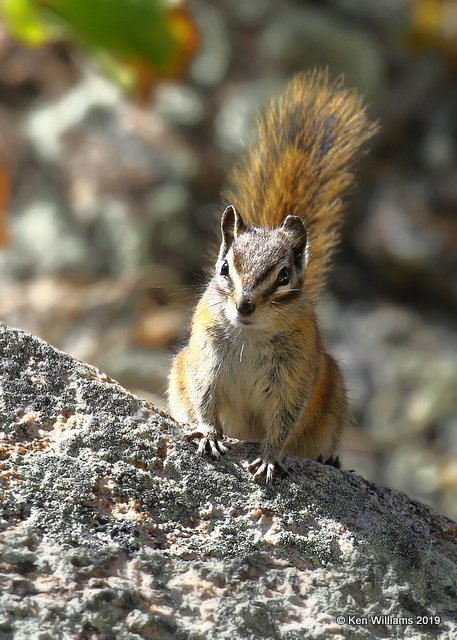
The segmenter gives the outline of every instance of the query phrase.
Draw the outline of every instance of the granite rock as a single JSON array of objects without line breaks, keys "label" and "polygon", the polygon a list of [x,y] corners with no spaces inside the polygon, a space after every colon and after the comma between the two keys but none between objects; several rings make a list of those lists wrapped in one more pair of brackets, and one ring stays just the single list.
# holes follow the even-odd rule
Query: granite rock
[{"label": "granite rock", "polygon": [[[0,586],[0,639],[61,638],[146,639],[297,638],[448,638],[457,635],[457,525],[406,495],[377,486],[352,473],[308,461],[286,460],[290,475],[269,488],[254,485],[245,466],[257,452],[254,445],[232,442],[231,454],[219,462],[198,457],[175,422],[92,367],[75,360],[35,337],[3,325],[0,329]],[[387,618],[377,624],[372,616],[411,618],[410,623],[390,624]],[[439,616],[427,624],[420,624],[421,616]],[[350,616],[367,617],[367,623],[357,623]]]}]

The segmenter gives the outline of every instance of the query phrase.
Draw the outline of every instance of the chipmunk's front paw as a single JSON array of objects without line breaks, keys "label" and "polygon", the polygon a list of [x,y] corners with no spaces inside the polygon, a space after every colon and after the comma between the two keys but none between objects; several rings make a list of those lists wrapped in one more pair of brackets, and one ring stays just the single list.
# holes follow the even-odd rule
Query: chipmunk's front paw
[{"label": "chipmunk's front paw", "polygon": [[284,469],[275,461],[269,460],[259,457],[248,465],[248,469],[253,475],[253,479],[256,483],[269,485],[274,482],[275,477],[284,475]]},{"label": "chipmunk's front paw", "polygon": [[199,439],[197,453],[202,456],[208,455],[213,458],[217,459],[224,455],[229,451],[229,447],[227,447],[215,433],[204,430],[196,430],[196,431],[185,436],[186,441],[191,441]]},{"label": "chipmunk's front paw", "polygon": [[209,455],[217,460],[221,455],[225,455],[229,450],[227,446],[222,443],[222,441],[214,437],[206,436],[201,438],[198,446],[197,453],[200,455]]},{"label": "chipmunk's front paw", "polygon": [[317,458],[317,462],[319,462],[326,465],[332,466],[338,469],[341,469],[341,463],[339,457],[340,456],[334,456],[336,457],[330,456],[327,460],[326,458],[325,462],[322,455]]}]

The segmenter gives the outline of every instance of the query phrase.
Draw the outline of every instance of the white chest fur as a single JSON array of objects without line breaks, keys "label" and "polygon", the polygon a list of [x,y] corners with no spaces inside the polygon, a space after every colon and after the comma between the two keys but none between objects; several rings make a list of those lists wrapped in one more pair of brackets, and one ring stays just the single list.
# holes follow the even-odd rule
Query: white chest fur
[{"label": "white chest fur", "polygon": [[271,376],[273,355],[269,337],[251,336],[249,331],[243,331],[228,344],[218,363],[218,374],[215,380],[215,391],[218,397],[218,414],[225,435],[250,441],[262,441],[265,437],[275,395],[272,391],[272,381]]}]

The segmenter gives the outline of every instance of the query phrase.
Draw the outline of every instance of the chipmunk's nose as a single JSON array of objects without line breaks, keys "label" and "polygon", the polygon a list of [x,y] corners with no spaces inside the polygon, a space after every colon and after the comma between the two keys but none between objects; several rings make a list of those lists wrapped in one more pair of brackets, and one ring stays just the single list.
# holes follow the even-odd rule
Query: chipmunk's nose
[{"label": "chipmunk's nose", "polygon": [[236,306],[237,310],[240,315],[247,316],[251,314],[255,309],[255,305],[250,298],[242,298],[237,304]]}]

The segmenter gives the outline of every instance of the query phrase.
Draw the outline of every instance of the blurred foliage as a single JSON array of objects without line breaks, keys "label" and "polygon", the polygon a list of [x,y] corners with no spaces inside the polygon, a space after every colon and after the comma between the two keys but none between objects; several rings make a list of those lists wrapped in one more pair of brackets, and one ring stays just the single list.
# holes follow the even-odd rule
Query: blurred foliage
[{"label": "blurred foliage", "polygon": [[105,71],[120,84],[135,91],[139,97],[146,98],[152,86],[158,79],[170,79],[181,76],[198,45],[198,35],[192,19],[184,6],[171,6],[164,0],[3,0],[3,13],[7,26],[14,37],[31,47],[62,39],[74,41],[87,49]]},{"label": "blurred foliage", "polygon": [[412,43],[419,48],[430,46],[443,50],[453,63],[457,63],[457,4],[456,0],[416,0],[412,3],[411,28]]},{"label": "blurred foliage", "polygon": [[9,180],[4,164],[0,161],[0,247],[7,243],[6,218],[6,211],[8,202],[9,188]]}]

